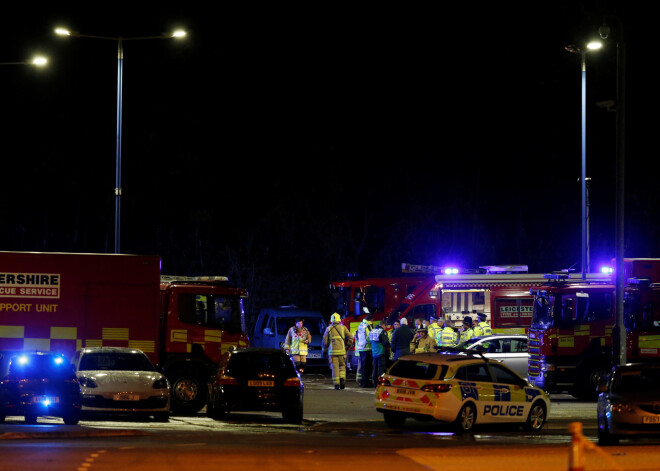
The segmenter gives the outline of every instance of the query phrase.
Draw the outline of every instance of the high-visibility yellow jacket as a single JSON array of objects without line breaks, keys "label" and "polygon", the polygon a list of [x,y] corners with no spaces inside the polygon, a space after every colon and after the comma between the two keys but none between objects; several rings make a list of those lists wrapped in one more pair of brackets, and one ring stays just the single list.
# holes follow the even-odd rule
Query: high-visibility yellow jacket
[{"label": "high-visibility yellow jacket", "polygon": [[333,323],[325,329],[323,340],[323,349],[328,351],[328,355],[346,355],[346,341],[354,342],[354,337],[346,327],[340,323]]}]

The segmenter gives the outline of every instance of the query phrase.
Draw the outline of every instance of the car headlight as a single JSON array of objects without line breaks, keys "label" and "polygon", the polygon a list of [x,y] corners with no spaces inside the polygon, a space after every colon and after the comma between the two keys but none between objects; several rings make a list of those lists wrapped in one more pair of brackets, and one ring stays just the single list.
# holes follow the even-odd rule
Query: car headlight
[{"label": "car headlight", "polygon": [[154,382],[152,387],[155,389],[168,389],[169,387],[167,380],[165,377],[161,377]]},{"label": "car headlight", "polygon": [[80,385],[80,386],[88,388],[97,388],[98,384],[91,378],[83,376],[82,376],[77,379]]}]

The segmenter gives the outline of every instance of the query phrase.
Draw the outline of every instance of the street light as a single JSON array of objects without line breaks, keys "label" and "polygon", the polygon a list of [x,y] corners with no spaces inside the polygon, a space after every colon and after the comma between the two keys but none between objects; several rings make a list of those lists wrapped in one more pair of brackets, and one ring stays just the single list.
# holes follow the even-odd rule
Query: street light
[{"label": "street light", "polygon": [[84,34],[59,27],[54,30],[57,35],[69,37],[99,39],[116,41],[118,46],[117,61],[117,106],[116,145],[116,183],[114,192],[115,194],[115,253],[120,253],[120,219],[121,197],[122,190],[121,185],[121,152],[122,130],[122,107],[123,85],[123,42],[131,40],[165,39],[180,38],[186,37],[186,32],[182,30],[177,30],[171,33],[166,33],[154,36],[125,37],[121,36],[114,36],[116,37]]},{"label": "street light", "polygon": [[581,115],[582,133],[582,143],[581,152],[582,156],[581,175],[580,181],[581,185],[581,204],[582,212],[581,216],[582,226],[582,235],[581,239],[582,243],[582,279],[586,281],[586,276],[588,269],[588,221],[587,198],[586,156],[586,54],[591,51],[597,50],[602,47],[602,43],[596,41],[592,41],[584,48],[579,48],[574,45],[570,45],[564,48],[569,52],[579,54],[581,58],[582,86],[582,97],[581,101],[582,109]]},{"label": "street light", "polygon": [[40,56],[35,56],[34,58],[28,61],[8,62],[0,62],[0,65],[32,65],[38,67],[42,67],[46,65],[48,61],[46,57]]}]

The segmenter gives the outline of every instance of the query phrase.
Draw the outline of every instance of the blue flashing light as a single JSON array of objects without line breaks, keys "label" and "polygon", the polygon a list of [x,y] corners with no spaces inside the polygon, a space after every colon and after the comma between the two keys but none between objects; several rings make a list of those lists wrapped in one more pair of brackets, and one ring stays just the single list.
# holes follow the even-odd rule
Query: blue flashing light
[{"label": "blue flashing light", "polygon": [[612,274],[614,271],[613,267],[607,266],[603,266],[602,268],[601,266],[600,272],[604,274]]},{"label": "blue flashing light", "polygon": [[47,407],[47,405],[48,407],[51,403],[50,399],[45,399],[42,401],[42,405]]},{"label": "blue flashing light", "polygon": [[459,273],[459,272],[458,268],[456,268],[448,267],[444,269],[444,274],[449,275],[455,275]]},{"label": "blue flashing light", "polygon": [[19,365],[25,365],[29,362],[29,358],[27,356],[23,355],[18,358],[18,361]]},{"label": "blue flashing light", "polygon": [[64,362],[64,358],[58,356],[54,358],[54,362],[56,365],[60,365]]}]

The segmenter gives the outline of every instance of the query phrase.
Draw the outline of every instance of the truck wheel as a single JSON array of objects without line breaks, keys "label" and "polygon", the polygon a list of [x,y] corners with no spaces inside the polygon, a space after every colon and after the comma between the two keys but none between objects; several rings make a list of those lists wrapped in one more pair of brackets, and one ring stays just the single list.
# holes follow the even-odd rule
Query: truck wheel
[{"label": "truck wheel", "polygon": [[573,395],[580,400],[589,401],[597,400],[598,394],[597,389],[599,378],[609,372],[609,366],[600,364],[588,363],[578,370],[578,377],[576,383],[576,389]]},{"label": "truck wheel", "polygon": [[538,401],[533,404],[531,408],[527,419],[525,423],[525,428],[529,431],[533,432],[540,431],[545,423],[546,419],[546,409],[544,405],[541,401]]},{"label": "truck wheel", "polygon": [[207,393],[206,388],[206,383],[200,379],[199,375],[184,373],[172,376],[172,387],[171,391],[172,395],[172,411],[183,414],[193,414],[201,410],[205,406]]},{"label": "truck wheel", "polygon": [[460,410],[455,422],[455,426],[456,430],[460,433],[470,432],[473,428],[476,422],[476,411],[475,406],[471,403],[466,403]]}]

